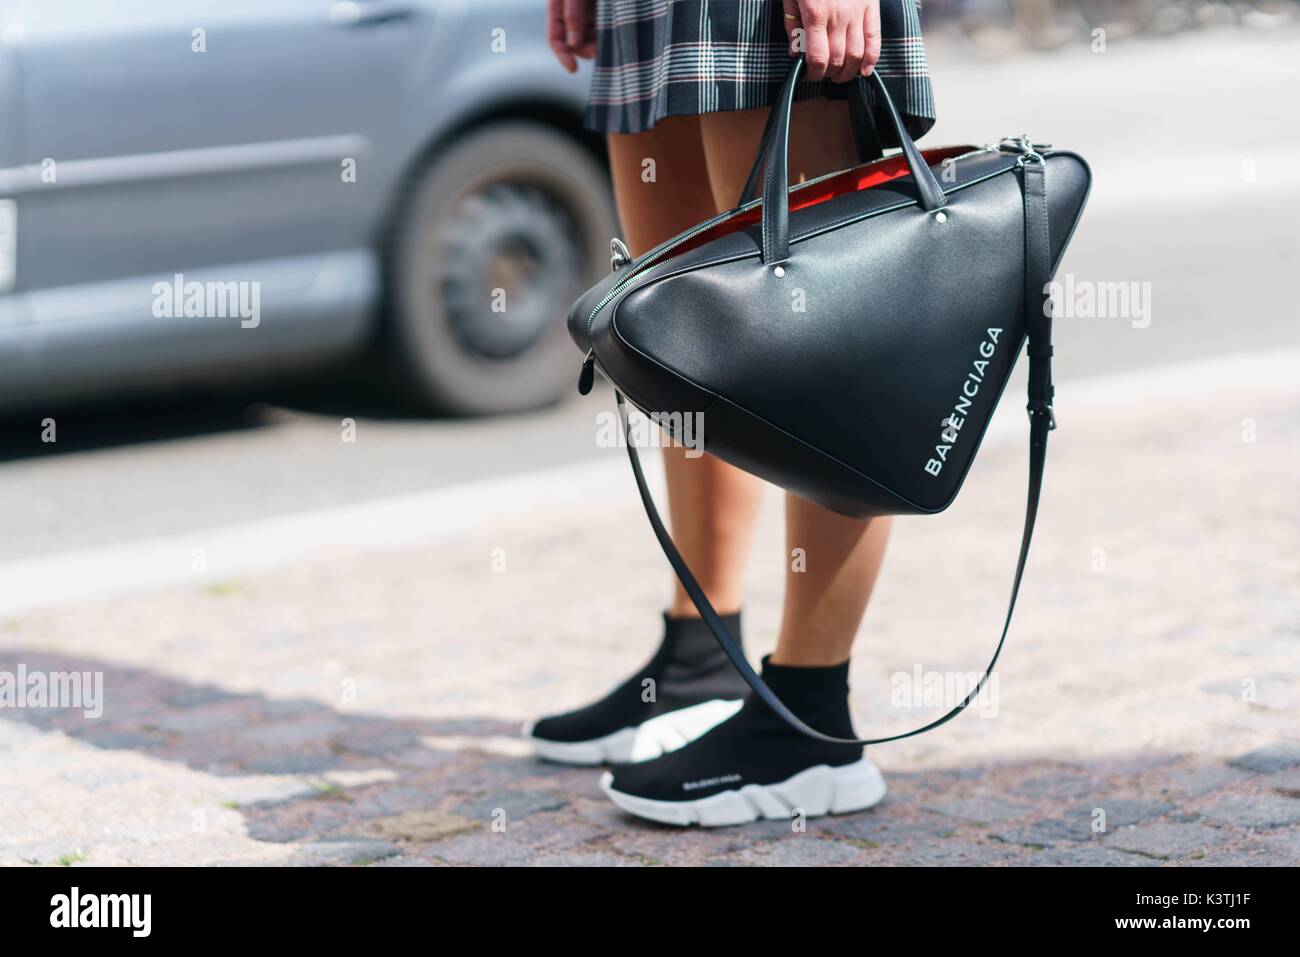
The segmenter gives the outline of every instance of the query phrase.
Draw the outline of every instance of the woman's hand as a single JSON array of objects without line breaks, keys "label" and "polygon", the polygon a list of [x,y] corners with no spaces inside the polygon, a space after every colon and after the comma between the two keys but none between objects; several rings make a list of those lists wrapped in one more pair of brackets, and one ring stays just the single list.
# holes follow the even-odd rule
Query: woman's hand
[{"label": "woman's hand", "polygon": [[870,74],[879,58],[881,47],[881,26],[879,0],[783,0],[785,29],[791,42],[791,53],[805,56],[806,77],[811,80],[829,79],[841,83]]},{"label": "woman's hand", "polygon": [[578,69],[577,58],[592,59],[596,53],[595,12],[595,0],[548,0],[547,28],[549,43],[556,57],[568,72],[573,73]]}]

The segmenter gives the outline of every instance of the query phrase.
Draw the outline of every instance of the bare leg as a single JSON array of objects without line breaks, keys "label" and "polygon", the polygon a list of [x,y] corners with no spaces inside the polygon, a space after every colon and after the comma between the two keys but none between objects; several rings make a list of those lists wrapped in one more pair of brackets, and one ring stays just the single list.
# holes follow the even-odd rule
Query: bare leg
[{"label": "bare leg", "polygon": [[[891,525],[889,516],[863,520],[847,518],[812,504],[792,494],[786,494],[787,571],[783,618],[777,647],[771,658],[774,664],[824,666],[841,663],[847,659],[879,571]],[[803,563],[788,557],[802,548]]]},{"label": "bare leg", "polygon": [[[889,518],[850,519],[786,493],[787,563],[785,606],[778,646],[772,658],[774,664],[816,666],[838,664],[847,660],[880,567],[890,525]],[[856,161],[846,103],[840,101],[814,100],[796,103],[790,141],[791,178],[805,179],[850,166]],[[733,206],[750,168],[766,117],[766,109],[701,116],[701,130],[715,201],[721,206]]]},{"label": "bare leg", "polygon": [[[763,489],[762,481],[708,454],[688,459],[683,448],[671,447],[664,450],[671,527],[674,541],[717,610],[725,615],[740,610],[745,569]],[[663,118],[651,131],[630,135],[610,134],[609,143],[612,177],[625,239],[633,255],[640,254],[718,212],[710,185],[697,116]],[[697,610],[676,581],[669,612],[673,617],[697,617]]]}]

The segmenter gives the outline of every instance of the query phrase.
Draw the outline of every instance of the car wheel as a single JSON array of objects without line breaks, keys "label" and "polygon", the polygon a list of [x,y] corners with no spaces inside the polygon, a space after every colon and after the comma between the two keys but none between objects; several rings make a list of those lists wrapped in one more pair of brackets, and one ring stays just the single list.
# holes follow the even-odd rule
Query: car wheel
[{"label": "car wheel", "polygon": [[563,323],[571,303],[607,269],[609,239],[617,229],[607,173],[581,144],[546,126],[514,121],[474,132],[436,154],[422,169],[405,201],[389,259],[392,347],[416,402],[434,411],[458,414],[487,414],[531,408],[551,403],[575,383],[580,361]]}]

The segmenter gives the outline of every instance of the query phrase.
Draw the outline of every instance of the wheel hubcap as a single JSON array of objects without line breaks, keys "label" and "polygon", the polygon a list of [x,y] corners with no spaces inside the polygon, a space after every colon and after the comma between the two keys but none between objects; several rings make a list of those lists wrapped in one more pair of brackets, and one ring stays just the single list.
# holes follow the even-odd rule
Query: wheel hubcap
[{"label": "wheel hubcap", "polygon": [[572,221],[550,197],[537,187],[518,184],[497,184],[480,189],[460,200],[448,213],[439,229],[435,270],[436,292],[451,328],[470,352],[489,359],[507,359],[528,351],[564,314],[581,274],[581,258]]}]

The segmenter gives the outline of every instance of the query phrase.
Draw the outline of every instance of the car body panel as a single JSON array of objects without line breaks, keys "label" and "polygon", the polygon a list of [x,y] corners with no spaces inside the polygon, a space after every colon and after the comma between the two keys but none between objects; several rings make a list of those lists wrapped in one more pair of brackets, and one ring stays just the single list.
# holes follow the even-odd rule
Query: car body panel
[{"label": "car body panel", "polygon": [[[0,15],[0,227],[7,203],[16,221],[15,268],[0,300],[0,405],[253,372],[342,356],[369,340],[383,289],[379,247],[386,225],[400,210],[403,182],[447,139],[472,122],[545,104],[577,125],[588,79],[564,74],[545,48],[541,7],[527,0],[275,0],[116,0],[110,6],[96,0],[8,0]],[[235,285],[258,305],[258,317],[190,315],[171,289],[206,288]]]}]

